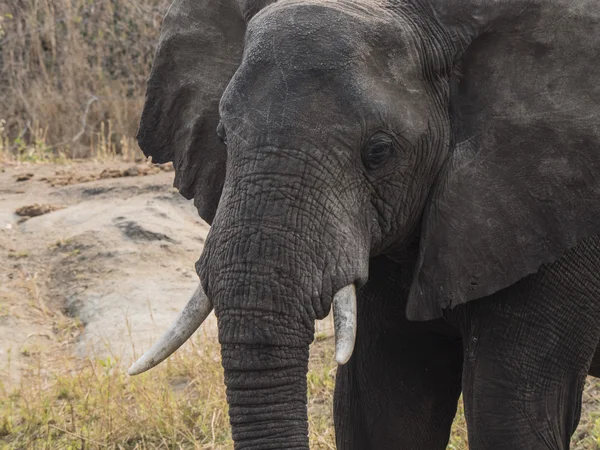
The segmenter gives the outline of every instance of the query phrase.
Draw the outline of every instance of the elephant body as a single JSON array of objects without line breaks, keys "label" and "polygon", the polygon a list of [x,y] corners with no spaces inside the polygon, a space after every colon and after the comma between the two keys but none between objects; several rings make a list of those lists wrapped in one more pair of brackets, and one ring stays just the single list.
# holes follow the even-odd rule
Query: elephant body
[{"label": "elephant body", "polygon": [[[580,419],[580,396],[600,334],[598,330],[600,289],[600,237],[593,237],[560,259],[513,285],[490,296],[446,311],[443,318],[429,321],[417,322],[407,320],[405,311],[414,260],[399,264],[381,256],[371,262],[369,283],[359,292],[358,331],[355,353],[352,359],[337,371],[334,414],[338,449],[425,449],[446,449],[461,390],[469,429],[469,446],[476,449],[566,449]],[[598,352],[589,372],[598,377]],[[588,311],[585,315],[573,314],[573,310]]]},{"label": "elephant body", "polygon": [[460,392],[464,397],[471,450],[566,449],[579,420],[585,374],[600,374],[600,164],[600,36],[600,5],[593,0],[283,0],[277,1],[175,0],[165,19],[148,86],[138,137],[141,149],[156,162],[174,161],[177,187],[212,227],[197,268],[202,284],[172,330],[132,373],[154,366],[182,343],[213,307],[217,316],[235,449],[308,449],[306,390],[309,345],[314,336],[314,322],[334,310],[338,369],[334,410],[338,449],[445,449]]}]

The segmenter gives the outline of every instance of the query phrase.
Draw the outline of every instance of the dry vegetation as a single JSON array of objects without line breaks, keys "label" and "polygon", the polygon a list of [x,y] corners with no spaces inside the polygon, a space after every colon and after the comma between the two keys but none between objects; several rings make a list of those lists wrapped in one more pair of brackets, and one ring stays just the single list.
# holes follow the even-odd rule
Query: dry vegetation
[{"label": "dry vegetation", "polygon": [[[160,368],[136,377],[128,377],[116,359],[110,358],[83,361],[75,359],[65,358],[59,371],[47,372],[41,364],[33,364],[31,371],[16,389],[0,388],[0,448],[13,449],[80,449],[84,448],[165,449],[175,448],[228,449],[232,447],[219,349],[215,342],[208,341],[201,345],[189,344]],[[331,338],[321,337],[313,346],[311,368],[308,378],[311,420],[311,449],[334,449],[331,410],[335,369]]]},{"label": "dry vegetation", "polygon": [[[80,360],[73,358],[62,358],[59,371],[44,370],[40,354],[19,387],[10,389],[0,385],[0,449],[190,449],[223,450],[232,448],[219,348],[215,341],[203,340],[189,343],[160,367],[137,377],[127,377],[117,358]],[[335,366],[331,334],[318,334],[311,349],[310,370],[308,376],[310,447],[318,450],[335,449],[332,409]],[[587,411],[573,441],[574,450],[600,450],[600,414]],[[466,427],[461,402],[447,450],[468,450]],[[586,400],[597,406],[600,383],[590,380],[586,389]]]},{"label": "dry vegetation", "polygon": [[4,0],[0,6],[0,153],[27,160],[54,159],[62,155],[73,157],[86,157],[106,153],[127,154],[137,151],[133,140],[143,102],[143,93],[159,31],[162,16],[170,2],[166,0]]}]

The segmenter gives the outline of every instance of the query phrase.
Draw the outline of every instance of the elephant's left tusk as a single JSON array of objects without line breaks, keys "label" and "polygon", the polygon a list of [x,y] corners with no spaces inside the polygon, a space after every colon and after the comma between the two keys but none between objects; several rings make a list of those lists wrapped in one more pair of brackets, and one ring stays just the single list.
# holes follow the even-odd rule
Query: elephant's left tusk
[{"label": "elephant's left tusk", "polygon": [[351,357],[354,349],[357,325],[357,314],[356,293],[355,284],[350,284],[339,290],[335,295],[333,301],[333,308],[336,344],[336,360],[339,365],[345,364]]},{"label": "elephant's left tusk", "polygon": [[198,287],[184,308],[171,326],[148,351],[131,366],[128,371],[128,375],[136,375],[144,372],[152,368],[162,362],[179,348],[200,326],[213,309],[212,303],[203,291],[201,284]]}]

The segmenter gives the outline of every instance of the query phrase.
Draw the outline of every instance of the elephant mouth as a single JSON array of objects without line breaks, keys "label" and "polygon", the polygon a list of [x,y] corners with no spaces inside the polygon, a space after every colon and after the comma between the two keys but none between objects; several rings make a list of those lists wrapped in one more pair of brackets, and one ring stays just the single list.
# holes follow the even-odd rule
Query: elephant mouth
[{"label": "elephant mouth", "polygon": [[[212,302],[205,293],[200,283],[191,298],[172,324],[149,350],[142,355],[128,370],[128,374],[133,376],[145,372],[161,363],[176,351],[180,346],[184,344],[199,327],[213,310]],[[356,335],[357,321],[356,286],[352,283],[342,288],[334,295],[332,303],[333,309],[335,334],[336,360],[339,365],[343,365],[349,360],[353,353]]]}]

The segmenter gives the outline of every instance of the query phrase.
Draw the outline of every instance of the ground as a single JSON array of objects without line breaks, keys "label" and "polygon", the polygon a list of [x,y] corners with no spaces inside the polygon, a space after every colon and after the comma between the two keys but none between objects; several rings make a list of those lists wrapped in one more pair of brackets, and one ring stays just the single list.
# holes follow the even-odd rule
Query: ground
[{"label": "ground", "polygon": [[[164,330],[195,289],[198,281],[194,268],[209,228],[197,215],[193,205],[172,189],[172,167],[110,161],[56,164],[0,164],[0,448],[187,448],[220,449],[231,448],[223,384],[213,316],[190,343],[164,365],[141,377],[125,377],[125,368]],[[311,352],[311,370],[308,377],[311,448],[334,449],[331,413],[335,368],[329,319],[321,322]],[[582,422],[575,437],[573,449],[600,449],[600,390],[598,382],[590,379],[586,387]],[[467,449],[464,420],[458,415],[449,449]]]},{"label": "ground", "polygon": [[[168,166],[161,169],[142,164],[92,163],[66,165],[6,166],[0,176],[0,322],[0,374],[10,380],[18,380],[21,369],[28,364],[30,353],[52,354],[59,350],[56,345],[79,356],[104,356],[109,352],[125,361],[146,348],[185,303],[197,285],[194,263],[201,253],[208,227],[197,215],[193,206],[171,188],[173,173]],[[43,214],[28,219],[24,214]]]}]

